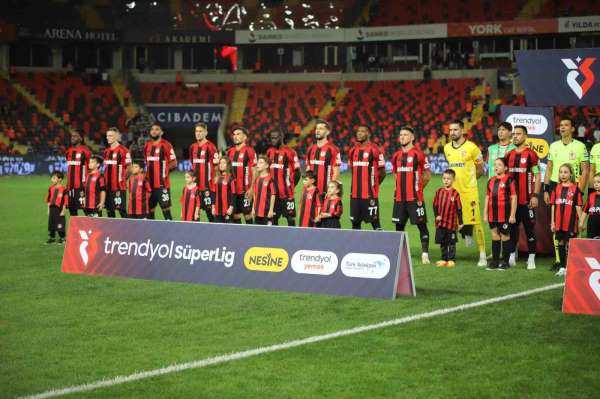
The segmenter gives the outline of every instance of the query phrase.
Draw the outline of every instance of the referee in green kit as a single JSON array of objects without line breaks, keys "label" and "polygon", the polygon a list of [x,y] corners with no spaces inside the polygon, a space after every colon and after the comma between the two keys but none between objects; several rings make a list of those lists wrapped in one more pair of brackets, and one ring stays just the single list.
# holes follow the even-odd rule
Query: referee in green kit
[{"label": "referee in green kit", "polygon": [[[559,132],[562,138],[554,142],[550,145],[546,170],[544,176],[544,200],[546,204],[550,205],[550,194],[559,182],[559,170],[561,165],[566,164],[570,164],[573,168],[575,180],[577,182],[579,190],[584,193],[588,181],[589,165],[589,159],[587,150],[585,144],[573,138],[575,127],[573,120],[569,117],[562,117],[559,126]],[[558,244],[555,238],[554,243],[556,260],[553,269],[557,269],[558,261]]]}]

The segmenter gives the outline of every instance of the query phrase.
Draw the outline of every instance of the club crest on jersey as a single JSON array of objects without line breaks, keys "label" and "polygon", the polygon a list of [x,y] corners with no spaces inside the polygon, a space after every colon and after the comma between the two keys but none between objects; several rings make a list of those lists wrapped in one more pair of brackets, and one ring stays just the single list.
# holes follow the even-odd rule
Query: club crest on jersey
[{"label": "club crest on jersey", "polygon": [[368,158],[369,156],[370,155],[366,152],[363,153],[363,158]]},{"label": "club crest on jersey", "polygon": [[465,150],[461,150],[461,155],[462,157],[466,157],[467,154]]},{"label": "club crest on jersey", "polygon": [[201,156],[204,156],[205,154],[205,150],[202,150],[200,153]]},{"label": "club crest on jersey", "polygon": [[523,164],[527,162],[527,159],[523,158],[520,160],[520,163],[524,163]]},{"label": "club crest on jersey", "polygon": [[504,183],[500,183],[499,186],[500,188],[504,188],[505,186],[505,184]]},{"label": "club crest on jersey", "polygon": [[[588,57],[582,60],[579,56],[574,60],[567,58],[560,59],[569,71],[566,77],[566,80],[569,87],[577,97],[577,98],[581,100],[593,85],[595,80],[594,74],[590,68],[597,58],[593,57]],[[577,79],[581,73],[585,79],[580,85],[577,81]]]},{"label": "club crest on jersey", "polygon": [[569,152],[569,160],[576,160],[576,154],[573,152]]},{"label": "club crest on jersey", "polygon": [[407,157],[407,162],[412,162],[413,161],[413,157]]},{"label": "club crest on jersey", "polygon": [[80,159],[81,157],[81,153],[76,153],[75,155],[76,159]]},{"label": "club crest on jersey", "polygon": [[115,153],[113,153],[112,156],[113,159],[117,158],[117,154]]},{"label": "club crest on jersey", "polygon": [[160,151],[157,147],[155,150],[155,154],[157,155],[160,154]]}]

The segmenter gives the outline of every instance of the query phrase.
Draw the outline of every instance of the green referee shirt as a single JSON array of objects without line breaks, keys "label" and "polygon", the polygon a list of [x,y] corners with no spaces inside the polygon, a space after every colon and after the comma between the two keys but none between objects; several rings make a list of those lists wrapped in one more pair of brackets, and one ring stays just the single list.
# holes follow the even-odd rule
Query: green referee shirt
[{"label": "green referee shirt", "polygon": [[600,173],[600,143],[596,143],[592,148],[590,152],[590,166],[593,165],[595,166],[595,173]]},{"label": "green referee shirt", "polygon": [[499,158],[503,158],[509,151],[516,148],[514,144],[510,143],[506,145],[502,145],[498,143],[491,145],[488,149],[488,178],[491,179],[495,175],[494,170],[494,164],[495,160]]},{"label": "green referee shirt", "polygon": [[580,166],[581,162],[585,162],[589,161],[588,153],[585,144],[577,140],[573,139],[573,141],[566,145],[560,140],[553,142],[550,146],[548,157],[548,160],[553,162],[552,170],[551,181],[559,183],[559,170],[561,165],[566,164],[570,164],[574,170],[575,180],[577,182],[581,174],[581,170]]}]

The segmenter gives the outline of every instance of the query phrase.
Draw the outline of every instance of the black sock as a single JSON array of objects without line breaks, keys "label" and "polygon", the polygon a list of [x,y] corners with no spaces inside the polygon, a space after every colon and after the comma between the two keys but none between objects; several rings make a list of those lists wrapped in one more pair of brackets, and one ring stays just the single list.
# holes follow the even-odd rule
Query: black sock
[{"label": "black sock", "polygon": [[429,249],[429,232],[426,224],[418,224],[417,226],[419,230],[420,234],[420,238],[423,252],[428,253]]},{"label": "black sock", "polygon": [[214,217],[211,212],[207,212],[207,218],[208,222],[214,222]]},{"label": "black sock", "polygon": [[274,226],[278,226],[278,224],[279,218],[277,217],[273,217],[272,220],[272,225]]},{"label": "black sock", "polygon": [[252,219],[245,219],[245,224],[250,225],[254,223]]},{"label": "black sock", "polygon": [[499,240],[492,240],[492,257],[495,261],[499,260],[501,248],[501,241]]},{"label": "black sock", "polygon": [[162,212],[165,220],[172,220],[172,218],[171,211],[169,210],[163,210]]},{"label": "black sock", "polygon": [[447,261],[448,259],[448,246],[446,245],[440,245],[441,255],[442,260]]},{"label": "black sock", "polygon": [[559,259],[560,267],[566,267],[566,258],[567,256],[566,251],[566,247],[564,243],[563,244],[559,244],[558,247]]},{"label": "black sock", "polygon": [[128,217],[127,212],[123,209],[119,209],[119,213],[121,218],[126,218]]},{"label": "black sock", "polygon": [[114,210],[107,210],[107,216],[110,218],[115,218],[116,214]]},{"label": "black sock", "polygon": [[397,231],[404,231],[405,227],[405,225],[398,223],[395,224],[396,230]]},{"label": "black sock", "polygon": [[290,218],[287,219],[288,226],[295,227],[293,226],[297,226],[296,225],[295,219],[290,217]]},{"label": "black sock", "polygon": [[379,219],[374,220],[372,223],[371,223],[374,230],[381,230],[381,225]]},{"label": "black sock", "polygon": [[155,214],[154,210],[151,210],[147,215],[147,219],[153,219],[151,220],[155,219]]},{"label": "black sock", "polygon": [[508,263],[509,257],[511,252],[511,248],[512,246],[510,240],[506,240],[508,241],[502,241],[502,260],[504,263]]},{"label": "black sock", "polygon": [[71,216],[77,216],[78,214],[78,209],[74,208],[69,208],[70,217]]},{"label": "black sock", "polygon": [[528,238],[528,253],[531,254],[535,254],[536,252],[536,241],[535,237],[532,237]]},{"label": "black sock", "polygon": [[361,222],[354,222],[353,220],[352,225],[352,229],[356,230],[360,230],[361,228]]},{"label": "black sock", "polygon": [[235,224],[241,224],[241,219],[237,218],[233,218],[229,220],[231,221],[231,222]]},{"label": "black sock", "polygon": [[59,232],[58,233],[59,237],[63,239],[65,238],[65,232],[63,231]]},{"label": "black sock", "polygon": [[449,261],[453,261],[455,260],[456,252],[456,245],[454,244],[449,244],[448,247],[448,251],[447,260]]}]

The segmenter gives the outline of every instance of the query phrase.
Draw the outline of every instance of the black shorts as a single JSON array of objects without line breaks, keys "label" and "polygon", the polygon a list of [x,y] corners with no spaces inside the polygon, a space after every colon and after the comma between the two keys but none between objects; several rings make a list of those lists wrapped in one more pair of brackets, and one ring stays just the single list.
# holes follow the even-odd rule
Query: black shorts
[{"label": "black shorts", "polygon": [[321,220],[319,227],[324,228],[334,228],[339,229],[341,228],[340,219],[336,217],[329,217]]},{"label": "black shorts", "polygon": [[427,223],[426,209],[423,202],[419,207],[417,201],[400,201],[402,202],[395,201],[394,206],[392,220],[393,222],[402,225],[406,225],[409,218],[412,225],[423,224]]},{"label": "black shorts", "polygon": [[84,189],[83,188],[80,188],[76,189],[72,189],[68,191],[69,201],[69,209],[75,210],[79,209],[83,209],[84,205],[85,197]]},{"label": "black shorts", "polygon": [[252,211],[252,199],[246,198],[244,194],[235,194],[234,210],[234,214],[243,214],[247,215],[251,213]]},{"label": "black shorts", "polygon": [[202,192],[201,207],[206,213],[211,213],[212,211],[212,206],[214,202],[214,192],[213,194],[210,190],[206,190]]},{"label": "black shorts", "polygon": [[437,228],[436,227],[435,243],[444,246],[454,244],[457,242],[457,235],[456,231],[441,227]]},{"label": "black shorts", "polygon": [[61,208],[54,206],[49,206],[48,225],[48,231],[54,233],[54,232],[65,233],[65,216],[60,216]]},{"label": "black shorts", "polygon": [[587,238],[600,238],[600,216],[590,216],[588,217],[587,226]]},{"label": "black shorts", "polygon": [[229,223],[231,217],[228,215],[222,216],[224,215],[214,215],[213,223]]},{"label": "black shorts", "polygon": [[97,210],[99,209],[91,208],[84,208],[84,213],[86,216],[93,217],[100,217],[102,216],[101,211]]},{"label": "black shorts", "polygon": [[105,201],[107,211],[113,211],[117,210],[124,211],[126,210],[126,191],[124,190],[111,191],[107,190],[106,193],[106,203]]},{"label": "black shorts", "polygon": [[371,223],[379,219],[379,206],[377,198],[361,199],[351,198],[350,203],[350,220],[354,223],[361,223],[359,222]]},{"label": "black shorts", "polygon": [[284,198],[276,197],[274,208],[274,218],[276,219],[280,217],[291,218],[296,218],[296,211],[294,198]]},{"label": "black shorts", "polygon": [[568,240],[577,236],[577,234],[573,232],[560,231],[556,231],[555,233],[555,237],[557,241],[564,241]]},{"label": "black shorts", "polygon": [[516,211],[516,227],[522,222],[524,226],[528,224],[533,225],[535,224],[535,215],[536,217],[535,209],[531,209],[528,205],[518,205]]},{"label": "black shorts", "polygon": [[131,219],[143,219],[147,216],[143,214],[138,215],[134,215],[128,214],[127,217]]},{"label": "black shorts", "polygon": [[496,228],[499,234],[505,235],[509,235],[511,230],[512,225],[507,222],[491,222],[489,223],[490,229],[492,229]]},{"label": "black shorts", "polygon": [[254,220],[254,224],[259,225],[272,225],[272,220],[266,217],[255,217]]},{"label": "black shorts", "polygon": [[149,209],[155,209],[158,204],[161,209],[165,209],[171,207],[171,198],[170,189],[166,188],[161,188],[157,189],[152,189],[150,198],[149,199]]}]

